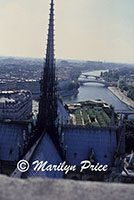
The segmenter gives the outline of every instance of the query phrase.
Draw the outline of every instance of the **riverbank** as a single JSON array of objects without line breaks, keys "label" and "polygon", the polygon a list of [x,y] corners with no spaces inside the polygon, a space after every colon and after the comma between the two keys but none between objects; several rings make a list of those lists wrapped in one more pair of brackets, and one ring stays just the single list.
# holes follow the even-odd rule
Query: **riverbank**
[{"label": "riverbank", "polygon": [[119,88],[113,87],[108,87],[108,88],[117,98],[128,106],[134,109],[134,101],[129,98],[124,94],[121,92]]},{"label": "riverbank", "polygon": [[64,98],[67,97],[73,97],[77,96],[77,95],[79,92],[78,88],[76,88],[72,90],[64,90],[58,91],[58,94]]},{"label": "riverbank", "polygon": [[[75,88],[72,90],[61,90],[57,91],[58,94],[64,98],[68,97],[69,98],[77,96],[79,92],[79,88]],[[40,93],[35,93],[37,94],[32,94],[33,100],[38,101],[39,101],[40,95]]]}]

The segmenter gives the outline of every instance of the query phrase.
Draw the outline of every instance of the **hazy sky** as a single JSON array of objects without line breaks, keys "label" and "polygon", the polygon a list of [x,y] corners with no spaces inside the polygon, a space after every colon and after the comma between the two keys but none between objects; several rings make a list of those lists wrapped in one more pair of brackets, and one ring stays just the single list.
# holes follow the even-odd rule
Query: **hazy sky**
[{"label": "hazy sky", "polygon": [[[134,63],[134,0],[55,0],[55,14],[56,22],[55,20],[56,34],[56,58],[74,59],[91,60],[96,60]],[[48,22],[49,4],[50,0],[0,0],[0,55],[9,56],[44,57],[46,47],[46,43]]]}]

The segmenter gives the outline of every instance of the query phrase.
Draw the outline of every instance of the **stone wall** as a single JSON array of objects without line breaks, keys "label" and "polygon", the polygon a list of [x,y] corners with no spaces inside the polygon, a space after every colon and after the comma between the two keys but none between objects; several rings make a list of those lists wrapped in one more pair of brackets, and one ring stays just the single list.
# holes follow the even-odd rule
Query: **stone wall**
[{"label": "stone wall", "polygon": [[21,179],[9,178],[5,176],[0,176],[0,200],[64,200],[117,200],[133,200],[134,196],[134,185],[127,185],[117,184],[88,182],[70,181],[66,180],[46,179],[25,179],[27,180]]}]

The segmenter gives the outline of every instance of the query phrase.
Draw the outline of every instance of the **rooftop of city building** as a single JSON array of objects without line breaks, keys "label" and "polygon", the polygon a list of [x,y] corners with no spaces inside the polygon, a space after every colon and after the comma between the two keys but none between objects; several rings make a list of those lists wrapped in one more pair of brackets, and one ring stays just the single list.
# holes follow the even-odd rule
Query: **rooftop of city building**
[{"label": "rooftop of city building", "polygon": [[90,101],[79,102],[77,103],[67,104],[66,108],[70,114],[70,122],[72,125],[81,126],[98,127],[107,127],[111,126],[112,122],[112,115],[113,111],[111,107],[108,104],[101,100],[88,100]]},{"label": "rooftop of city building", "polygon": [[26,99],[31,97],[31,92],[28,90],[14,90],[12,91],[0,91],[0,104],[15,104],[26,100]]}]

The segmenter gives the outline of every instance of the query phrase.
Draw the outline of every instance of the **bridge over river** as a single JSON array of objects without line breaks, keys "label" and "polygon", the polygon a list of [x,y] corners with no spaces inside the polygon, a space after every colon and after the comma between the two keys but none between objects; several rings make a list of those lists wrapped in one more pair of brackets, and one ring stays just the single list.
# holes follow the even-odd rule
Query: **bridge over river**
[{"label": "bridge over river", "polygon": [[127,117],[130,115],[134,115],[134,110],[115,110],[116,113],[121,115],[125,115]]},{"label": "bridge over river", "polygon": [[117,83],[113,83],[102,80],[98,79],[97,80],[95,79],[86,79],[84,80],[79,80],[80,85],[82,85],[86,83],[97,83],[102,84],[107,87],[111,86],[112,87],[117,86]]},{"label": "bridge over river", "polygon": [[[85,78],[81,80],[79,80],[80,85],[83,85],[85,83],[97,83],[102,84],[107,87],[112,86],[110,87],[114,86],[117,86],[117,83],[114,83],[108,82],[100,78],[102,77],[98,76],[85,74],[81,74],[83,75],[81,76]],[[93,78],[90,78],[91,77]]]},{"label": "bridge over river", "polygon": [[100,76],[93,75],[85,74],[80,75],[86,78],[92,77],[96,79],[96,80],[101,78],[100,77]]}]

